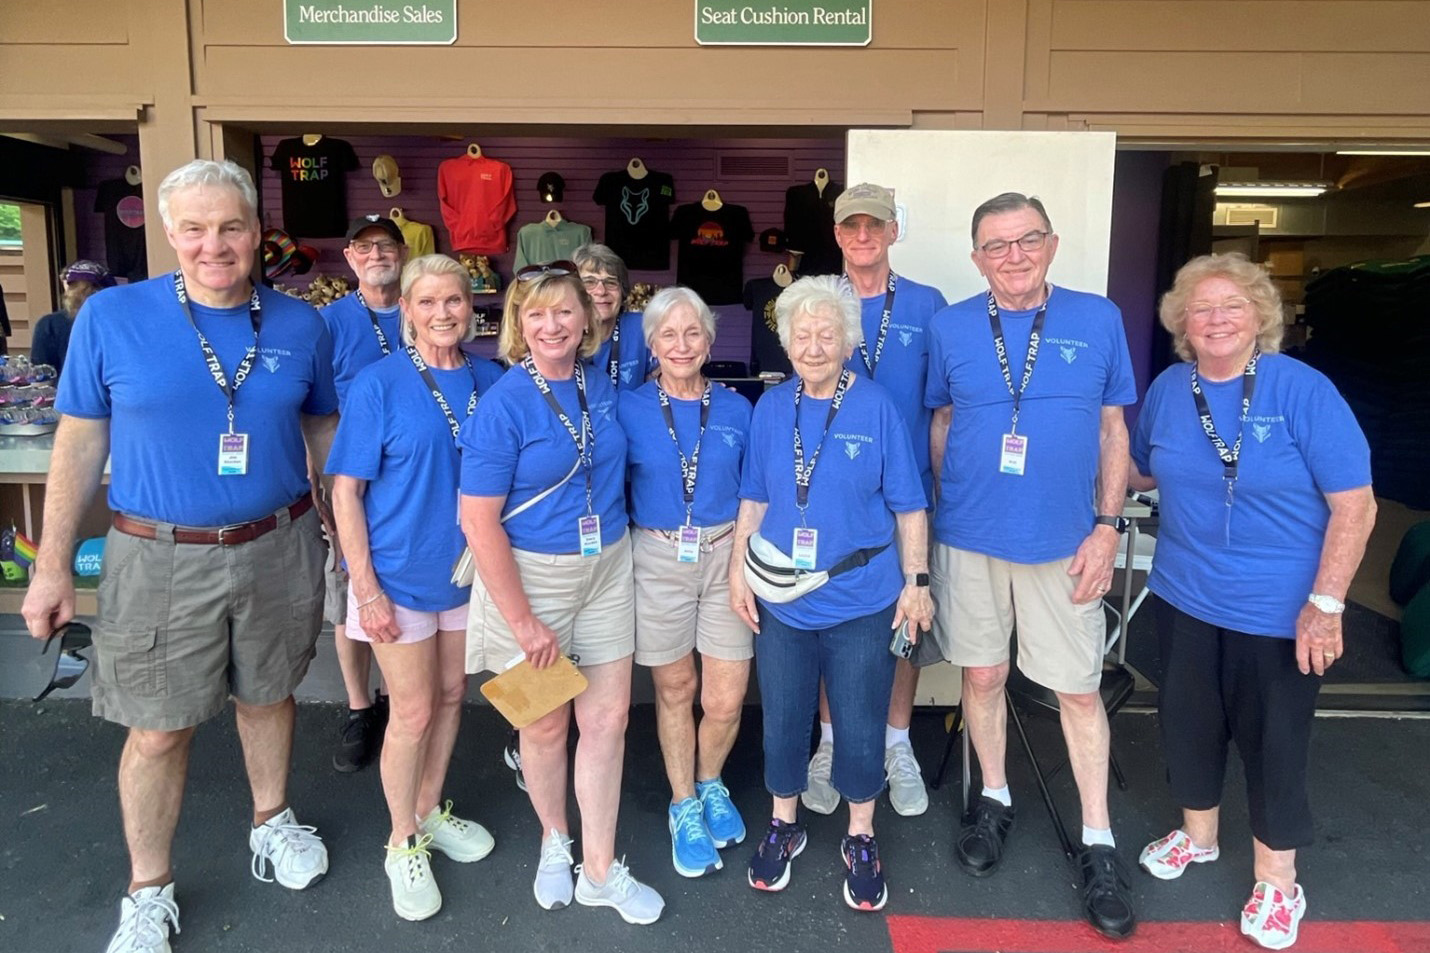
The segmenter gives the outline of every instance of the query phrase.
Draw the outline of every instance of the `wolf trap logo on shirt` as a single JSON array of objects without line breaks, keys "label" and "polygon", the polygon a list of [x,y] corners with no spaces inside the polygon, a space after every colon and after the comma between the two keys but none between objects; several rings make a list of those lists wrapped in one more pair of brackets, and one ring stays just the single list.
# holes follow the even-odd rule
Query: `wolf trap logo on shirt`
[{"label": "wolf trap logo on shirt", "polygon": [[859,434],[835,433],[833,437],[844,442],[846,456],[851,460],[857,459],[862,450],[862,444],[870,444],[874,442],[871,437]]},{"label": "wolf trap logo on shirt", "polygon": [[915,334],[923,334],[923,329],[915,325],[901,324],[890,323],[890,330],[897,333],[897,337],[901,345],[907,348],[912,345]]},{"label": "wolf trap logo on shirt", "polygon": [[740,431],[736,428],[726,425],[712,424],[709,429],[718,433],[727,447],[734,448],[738,446]]},{"label": "wolf trap logo on shirt", "polygon": [[1246,419],[1251,425],[1251,431],[1254,438],[1260,443],[1264,443],[1272,434],[1272,424],[1284,423],[1285,417],[1279,416],[1252,416]]},{"label": "wolf trap logo on shirt", "polygon": [[629,224],[634,225],[638,224],[649,210],[650,204],[650,187],[634,191],[626,185],[622,190],[622,199],[619,206]]},{"label": "wolf trap logo on shirt", "polygon": [[594,415],[607,420],[611,419],[611,411],[613,407],[613,401],[608,399],[598,402],[592,406],[592,411]]},{"label": "wolf trap logo on shirt", "polygon": [[1079,351],[1087,349],[1089,346],[1087,342],[1075,339],[1048,337],[1045,341],[1051,345],[1057,346],[1061,357],[1067,364],[1072,365],[1079,355]]},{"label": "wolf trap logo on shirt", "polygon": [[270,373],[276,373],[280,366],[280,357],[292,357],[292,352],[286,349],[262,347],[258,351],[262,366]]}]

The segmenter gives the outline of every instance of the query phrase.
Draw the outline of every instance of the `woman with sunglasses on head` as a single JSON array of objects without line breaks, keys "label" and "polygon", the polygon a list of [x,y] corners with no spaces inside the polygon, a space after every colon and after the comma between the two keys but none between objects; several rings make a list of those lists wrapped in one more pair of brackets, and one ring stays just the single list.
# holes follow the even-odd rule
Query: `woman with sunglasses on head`
[{"label": "woman with sunglasses on head", "polygon": [[1375,512],[1367,441],[1344,399],[1324,375],[1279,352],[1284,322],[1279,294],[1264,269],[1238,254],[1200,256],[1183,267],[1160,305],[1160,316],[1183,362],[1167,369],[1150,386],[1131,444],[1133,489],[1161,489],[1157,557],[1150,576],[1165,674],[1159,699],[1162,739],[1172,794],[1182,809],[1182,826],[1143,849],[1139,864],[1159,880],[1179,877],[1189,865],[1218,859],[1219,814],[1229,741],[1235,742],[1246,768],[1255,886],[1241,913],[1241,932],[1265,948],[1280,949],[1293,945],[1307,902],[1296,875],[1296,850],[1312,842],[1313,830],[1306,789],[1309,736],[1322,676],[1344,653],[1341,618],[1348,587],[1363,555]]},{"label": "woman with sunglasses on head", "polygon": [[423,920],[438,912],[443,901],[430,867],[431,849],[459,862],[479,861],[493,849],[492,836],[480,825],[452,815],[452,802],[442,800],[443,786],[458,731],[466,683],[463,659],[469,592],[450,583],[450,567],[462,549],[455,495],[462,460],[456,445],[457,430],[503,373],[493,362],[467,357],[459,347],[475,333],[469,283],[463,266],[445,255],[414,258],[401,272],[399,304],[402,312],[402,347],[359,372],[351,383],[327,468],[334,479],[333,505],[349,573],[346,637],[370,643],[390,691],[390,717],[379,765],[392,824],[384,862],[396,913],[405,920]]},{"label": "woman with sunglasses on head", "polygon": [[592,300],[598,317],[597,348],[586,360],[590,367],[607,377],[617,392],[639,388],[645,383],[651,364],[651,355],[644,335],[640,312],[622,312],[625,299],[630,290],[629,274],[623,261],[611,248],[599,243],[588,243],[577,248],[573,255],[582,283]]},{"label": "woman with sunglasses on head", "polygon": [[[500,672],[521,657],[540,670],[566,655],[577,661],[589,685],[579,696],[520,730],[520,756],[525,785],[543,834],[533,893],[541,907],[555,910],[575,901],[588,906],[611,906],[629,923],[653,924],[664,909],[659,893],[635,880],[615,854],[615,831],[619,804],[634,647],[634,592],[624,493],[626,438],[616,418],[615,393],[608,379],[584,365],[598,343],[596,311],[573,262],[560,261],[521,269],[507,291],[498,351],[512,366],[462,429],[461,522],[476,565],[467,637],[467,670]],[[583,861],[573,890],[571,840],[567,815],[567,738],[573,710],[579,730],[573,779],[581,816]]]}]

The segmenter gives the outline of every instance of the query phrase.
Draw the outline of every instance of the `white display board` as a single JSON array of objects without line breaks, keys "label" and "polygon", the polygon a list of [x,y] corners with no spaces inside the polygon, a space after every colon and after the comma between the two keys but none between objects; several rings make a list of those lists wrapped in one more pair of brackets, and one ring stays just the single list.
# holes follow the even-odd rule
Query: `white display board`
[{"label": "white display board", "polygon": [[848,133],[846,183],[872,182],[894,189],[900,215],[901,237],[890,253],[895,272],[939,288],[950,302],[961,300],[988,287],[971,262],[971,216],[976,207],[991,197],[1010,190],[1039,197],[1045,205],[1060,243],[1048,280],[1070,288],[1103,294],[1107,283],[1116,134],[1100,132],[945,131],[939,130],[853,130]]}]

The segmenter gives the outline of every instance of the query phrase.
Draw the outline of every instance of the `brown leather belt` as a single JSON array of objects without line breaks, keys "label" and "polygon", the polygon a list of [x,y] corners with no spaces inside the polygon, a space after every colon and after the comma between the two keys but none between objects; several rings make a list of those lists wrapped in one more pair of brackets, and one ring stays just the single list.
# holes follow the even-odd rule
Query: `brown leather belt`
[{"label": "brown leather belt", "polygon": [[[279,519],[277,513],[254,521],[212,529],[174,527],[173,536],[174,543],[232,546],[247,543],[260,538],[278,527]],[[118,530],[129,535],[151,540],[158,538],[155,523],[116,513],[113,518],[113,526]],[[314,505],[311,496],[305,496],[286,508],[291,522],[296,521]]]},{"label": "brown leather belt", "polygon": [[[735,526],[733,522],[712,533],[702,532],[701,541],[702,551],[707,552],[712,551],[714,546],[735,532]],[[679,544],[679,531],[674,531],[646,528],[645,531],[672,544]]]}]

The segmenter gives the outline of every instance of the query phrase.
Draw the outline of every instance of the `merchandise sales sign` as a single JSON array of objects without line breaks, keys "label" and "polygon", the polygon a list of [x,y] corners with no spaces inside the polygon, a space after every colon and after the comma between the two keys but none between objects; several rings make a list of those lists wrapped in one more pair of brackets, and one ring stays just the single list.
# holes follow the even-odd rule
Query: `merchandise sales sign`
[{"label": "merchandise sales sign", "polygon": [[284,29],[287,42],[293,44],[381,45],[451,45],[457,38],[456,0],[284,0]]},{"label": "merchandise sales sign", "polygon": [[695,0],[695,39],[699,45],[779,45],[864,46],[871,42],[872,0],[785,0],[781,2],[741,2],[737,0]]}]

